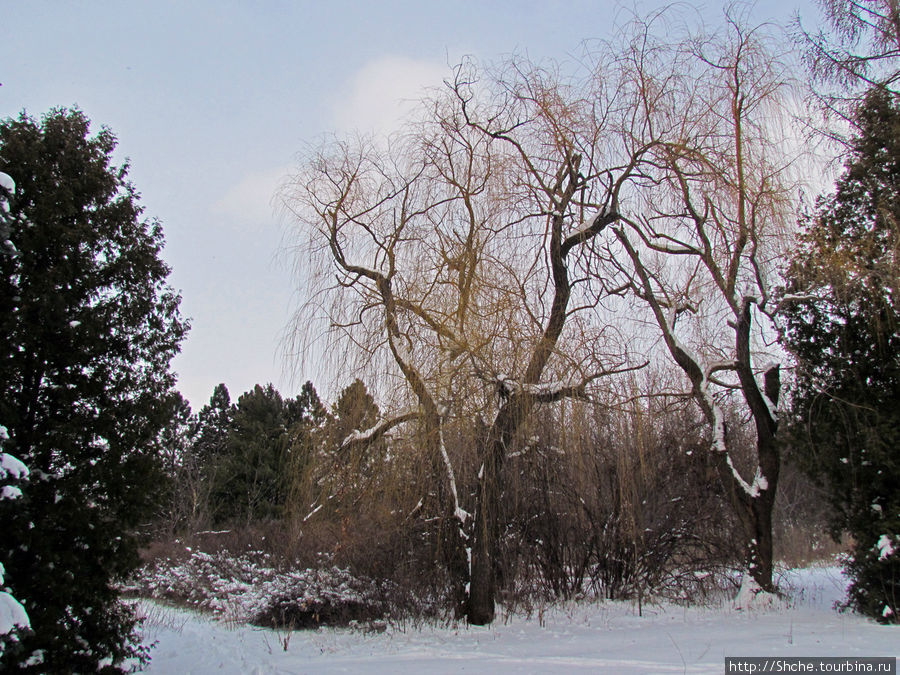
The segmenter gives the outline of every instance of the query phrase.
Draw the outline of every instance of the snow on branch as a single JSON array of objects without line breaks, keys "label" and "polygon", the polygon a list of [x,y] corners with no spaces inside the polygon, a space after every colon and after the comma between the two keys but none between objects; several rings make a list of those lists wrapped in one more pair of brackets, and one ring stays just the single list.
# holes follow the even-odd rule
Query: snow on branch
[{"label": "snow on branch", "polygon": [[554,402],[566,398],[586,398],[585,387],[590,380],[572,381],[554,381],[546,383],[527,383],[523,384],[511,378],[504,373],[496,377],[497,388],[501,396],[505,398],[513,394],[526,394],[533,397],[537,402]]},{"label": "snow on branch", "polygon": [[448,481],[454,505],[454,515],[459,522],[460,530],[460,534],[463,540],[469,539],[464,528],[466,520],[472,515],[461,507],[458,494],[455,478],[455,474],[445,445],[442,424],[439,428],[439,441],[441,456],[448,474]]},{"label": "snow on branch", "polygon": [[10,212],[7,195],[15,195],[15,183],[11,176],[0,171],[0,189],[4,190],[7,193],[0,192],[0,212],[7,214]]},{"label": "snow on branch", "polygon": [[341,444],[341,448],[344,449],[354,446],[358,446],[367,445],[374,442],[382,437],[393,428],[398,425],[418,417],[418,412],[412,411],[395,417],[384,420],[365,430],[355,430],[345,437]]},{"label": "snow on branch", "polygon": [[[24,629],[30,628],[30,622],[29,617],[24,607],[14,596],[4,591],[0,591],[0,636],[5,635],[11,632],[17,628]],[[4,580],[2,563],[0,566],[0,585],[2,585]],[[0,653],[2,653],[2,648],[0,648]]]},{"label": "snow on branch", "polygon": [[746,494],[746,495],[752,499],[756,498],[769,487],[767,478],[762,474],[761,470],[757,468],[752,484],[747,482],[740,474],[734,465],[730,456],[727,454],[726,459],[727,464],[730,469],[735,481]]},{"label": "snow on branch", "polygon": [[877,542],[876,547],[879,553],[879,561],[887,560],[890,557],[900,548],[900,537],[894,537],[893,539],[887,534],[882,534]]},{"label": "snow on branch", "polygon": [[590,233],[600,219],[607,215],[608,210],[604,207],[591,217],[584,220],[569,236],[571,238],[584,237]]},{"label": "snow on branch", "polygon": [[17,458],[11,455],[4,453],[0,453],[0,479],[6,479],[8,476],[15,480],[23,479],[28,477],[29,471],[26,465]]},{"label": "snow on branch", "polygon": [[[764,382],[764,386],[760,392],[761,396],[773,421],[778,419],[777,406],[776,402],[778,395],[777,389],[780,384],[780,364],[773,361],[769,361],[763,365],[761,369],[763,374]],[[776,400],[772,400],[774,395]]]},{"label": "snow on branch", "polygon": [[786,293],[780,297],[776,310],[776,311],[781,309],[783,305],[790,303],[797,302],[813,301],[819,299],[816,295],[810,294],[800,294]]},{"label": "snow on branch", "polygon": [[[30,619],[23,605],[9,592],[0,590],[0,636],[10,633],[17,628],[24,629],[30,628]],[[26,465],[18,459],[9,454],[0,451],[0,480],[23,480],[28,478],[29,471]],[[0,489],[0,500],[11,500],[21,498],[22,492],[18,487],[10,485],[3,485]],[[6,428],[0,424],[0,449],[10,437]],[[5,586],[5,570],[2,562],[0,562],[0,589]],[[3,178],[7,174],[0,174],[0,185],[7,189],[11,189]],[[0,641],[0,655],[3,651],[3,645]]]},{"label": "snow on branch", "polygon": [[591,217],[586,219],[566,237],[561,247],[562,255],[565,256],[571,248],[592,238],[618,217],[618,215],[607,207],[603,207],[595,214]]}]

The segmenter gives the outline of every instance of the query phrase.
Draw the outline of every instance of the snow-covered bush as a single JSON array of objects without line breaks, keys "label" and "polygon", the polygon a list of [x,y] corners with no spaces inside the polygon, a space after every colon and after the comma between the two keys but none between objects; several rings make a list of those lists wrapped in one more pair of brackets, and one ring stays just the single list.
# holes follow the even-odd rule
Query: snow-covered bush
[{"label": "snow-covered bush", "polygon": [[216,553],[192,552],[188,559],[179,561],[158,560],[138,571],[124,588],[126,592],[183,604],[212,613],[223,620],[252,623],[257,625],[299,628],[312,628],[321,625],[343,625],[385,617],[390,609],[388,585],[355,576],[346,570],[335,567],[297,570],[281,570],[274,565],[270,555],[262,552],[251,552],[237,555],[222,551]]}]

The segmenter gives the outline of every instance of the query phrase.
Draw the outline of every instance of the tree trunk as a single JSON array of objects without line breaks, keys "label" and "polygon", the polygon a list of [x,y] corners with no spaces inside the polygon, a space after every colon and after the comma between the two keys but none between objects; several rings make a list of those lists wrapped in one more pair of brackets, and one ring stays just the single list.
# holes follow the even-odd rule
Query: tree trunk
[{"label": "tree trunk", "polygon": [[467,608],[467,619],[470,624],[485,625],[494,621],[498,581],[501,497],[503,493],[502,472],[507,450],[520,425],[531,409],[534,401],[527,395],[513,394],[501,408],[483,442],[481,477],[479,484],[472,538],[472,556],[470,590]]},{"label": "tree trunk", "polygon": [[776,592],[773,580],[774,552],[772,526],[775,497],[779,471],[774,470],[767,477],[768,486],[755,496],[747,494],[734,476],[725,456],[721,456],[719,463],[719,471],[725,485],[727,494],[734,510],[738,517],[744,539],[743,546],[747,570],[763,591]]},{"label": "tree trunk", "polygon": [[[441,426],[443,422],[438,415],[426,413],[424,417],[424,442],[428,447],[437,491],[435,505],[437,511],[435,521],[435,532],[437,536],[438,548],[435,555],[447,572],[453,606],[454,618],[458,620],[466,616],[468,587],[470,577],[469,562],[467,547],[471,536],[464,531],[465,523],[460,520],[459,510],[461,506],[459,496],[456,492],[455,477],[449,464],[449,459],[444,454]],[[428,406],[429,412],[434,412],[434,407]]]},{"label": "tree trunk", "polygon": [[496,568],[499,537],[499,521],[500,499],[502,493],[500,476],[505,450],[501,441],[497,439],[492,442],[488,441],[482,454],[483,458],[482,476],[479,484],[474,526],[472,534],[472,559],[470,589],[467,608],[467,619],[470,624],[483,625],[491,623],[495,616],[495,602],[497,587]]},{"label": "tree trunk", "polygon": [[749,571],[759,586],[766,592],[775,592],[775,587],[773,581],[773,566],[774,560],[772,524],[773,505],[774,499],[770,498],[766,491],[754,500],[752,505],[754,536],[748,548],[748,555]]},{"label": "tree trunk", "polygon": [[470,574],[465,535],[461,532],[461,525],[454,513],[451,517],[442,519],[442,530],[440,538],[443,549],[443,560],[449,576],[451,587],[450,591],[453,604],[454,618],[458,620],[466,617],[468,596],[467,590],[470,580]]},{"label": "tree trunk", "polygon": [[734,497],[733,501],[739,501],[733,505],[738,515],[744,539],[743,545],[746,568],[760,588],[767,592],[775,592],[773,580],[774,556],[772,528],[773,500],[763,492],[758,497],[752,498]]},{"label": "tree trunk", "polygon": [[[736,500],[744,502],[744,509],[735,503],[737,511],[745,523],[748,570],[761,588],[767,592],[776,592],[772,578],[774,554],[773,549],[772,518],[780,468],[780,455],[776,438],[778,427],[777,415],[774,410],[778,403],[780,390],[780,370],[778,366],[770,367],[764,372],[763,386],[761,391],[751,368],[750,334],[752,301],[744,297],[740,318],[736,325],[736,359],[738,363],[737,372],[743,394],[756,428],[756,452],[759,475],[765,480],[753,484],[755,495],[743,491],[743,486],[735,486],[733,494]],[[740,482],[732,474],[734,483]]]}]

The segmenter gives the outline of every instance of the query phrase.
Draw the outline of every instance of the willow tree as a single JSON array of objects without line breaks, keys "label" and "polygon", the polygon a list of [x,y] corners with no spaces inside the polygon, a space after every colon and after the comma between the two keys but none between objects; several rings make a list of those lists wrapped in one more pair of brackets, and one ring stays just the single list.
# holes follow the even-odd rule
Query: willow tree
[{"label": "willow tree", "polygon": [[[817,0],[826,28],[813,31],[797,17],[792,25],[795,41],[800,47],[815,89],[816,98],[830,117],[836,117],[841,123],[838,127],[847,125],[859,132],[857,113],[868,91],[879,90],[895,100],[900,92],[900,3],[896,0]],[[826,132],[843,141],[849,150],[853,140],[833,128]]]},{"label": "willow tree", "polygon": [[[761,589],[773,591],[772,517],[780,467],[778,439],[780,375],[779,351],[771,346],[777,332],[784,297],[778,298],[781,265],[794,221],[794,173],[791,162],[787,123],[792,100],[786,70],[772,40],[762,28],[750,29],[730,17],[720,33],[692,36],[677,45],[656,47],[656,60],[678,63],[678,77],[667,80],[667,103],[648,113],[648,123],[658,129],[669,128],[647,157],[654,167],[655,183],[641,194],[641,207],[615,225],[606,264],[618,270],[658,331],[662,352],[678,365],[684,376],[684,393],[695,401],[707,421],[710,452],[742,532],[749,573]],[[644,48],[632,58],[637,73],[655,66],[642,56]],[[752,438],[752,457],[741,457],[742,438]],[[727,410],[739,411],[729,429]],[[741,430],[740,419],[750,422]]]},{"label": "willow tree", "polygon": [[[601,377],[634,367],[609,320],[607,301],[616,292],[589,267],[600,234],[621,218],[621,200],[645,179],[643,159],[653,141],[636,110],[646,103],[641,84],[606,52],[594,55],[579,76],[568,79],[528,63],[511,62],[496,70],[481,68],[469,60],[456,67],[444,88],[423,105],[417,120],[391,140],[333,140],[310,154],[283,195],[305,238],[313,294],[299,314],[298,335],[316,318],[326,318],[331,342],[345,364],[359,363],[394,393],[393,414],[364,434],[349,435],[345,443],[366,443],[403,423],[416,436],[434,480],[422,489],[424,499],[437,486],[432,508],[440,517],[457,610],[477,625],[492,622],[498,586],[497,564],[504,460],[522,436],[537,407],[572,398],[588,398]],[[444,438],[452,428],[471,440],[471,452],[452,457]],[[474,489],[464,490],[459,476],[473,477]]]}]

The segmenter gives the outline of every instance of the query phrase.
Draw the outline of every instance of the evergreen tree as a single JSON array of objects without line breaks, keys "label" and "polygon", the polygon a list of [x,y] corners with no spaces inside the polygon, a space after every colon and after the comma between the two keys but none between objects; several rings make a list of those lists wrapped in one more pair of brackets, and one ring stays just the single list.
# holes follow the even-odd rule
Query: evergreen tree
[{"label": "evergreen tree", "polygon": [[[217,385],[209,403],[198,413],[196,437],[189,455],[201,477],[205,489],[209,491],[210,515],[214,524],[246,524],[282,516],[288,493],[293,489],[294,476],[304,470],[316,441],[316,433],[327,418],[327,413],[311,382],[306,382],[297,398],[285,400],[272,384],[256,386],[239,397],[237,404],[232,404],[225,384]],[[197,486],[187,480],[183,482],[197,492]]]},{"label": "evergreen tree", "polygon": [[176,476],[182,466],[194,443],[194,435],[197,429],[197,417],[192,413],[190,404],[179,391],[173,391],[166,401],[172,410],[168,423],[161,429],[158,437],[159,451],[167,477],[171,479]]},{"label": "evergreen tree", "polygon": [[297,478],[302,476],[309,466],[321,441],[321,432],[329,417],[326,408],[322,403],[312,383],[308,380],[303,386],[298,396],[285,402],[285,419],[288,432],[286,473],[285,477],[288,493],[292,492]]},{"label": "evergreen tree", "polygon": [[224,453],[235,412],[235,407],[231,402],[229,391],[224,383],[220,383],[215,388],[208,404],[198,411],[196,437],[193,447],[193,453],[202,464],[207,464],[214,458]]},{"label": "evergreen tree", "polygon": [[165,533],[157,532],[157,536],[174,536],[185,527],[194,528],[206,514],[202,498],[205,494],[201,487],[202,481],[193,452],[198,428],[197,415],[192,413],[190,403],[176,390],[169,398],[172,414],[171,419],[160,432],[157,441],[166,479],[166,497],[160,513],[160,526],[167,529]]},{"label": "evergreen tree", "polygon": [[[5,570],[2,559],[0,562],[0,657],[6,652],[18,651],[20,647],[20,631],[31,629],[28,616],[21,604],[12,594],[4,590]],[[2,451],[4,446],[9,439],[8,431],[4,426],[0,426],[0,503],[7,501],[14,502],[11,508],[18,508],[23,495],[21,484],[28,480],[28,468],[17,458]],[[13,257],[18,254],[15,246],[9,238],[11,232],[8,200],[15,191],[14,181],[6,173],[0,173],[0,257]],[[7,508],[0,508],[0,527],[4,521],[3,513]]]},{"label": "evergreen tree", "polygon": [[333,421],[332,426],[333,440],[338,446],[351,432],[365,430],[375,425],[379,415],[379,409],[363,382],[356,378],[352,383],[343,389],[333,407]]},{"label": "evergreen tree", "polygon": [[286,416],[288,431],[287,453],[284,470],[286,504],[285,517],[302,520],[309,511],[309,505],[314,498],[311,493],[313,492],[314,470],[318,452],[321,448],[324,431],[330,417],[311,382],[307,380],[298,396],[286,402]]},{"label": "evergreen tree", "polygon": [[324,445],[325,455],[317,471],[327,474],[316,481],[325,486],[332,495],[341,496],[352,493],[363,487],[371,476],[373,463],[384,456],[388,445],[383,437],[370,442],[346,444],[346,440],[356,432],[368,430],[375,426],[379,418],[379,408],[361,380],[357,379],[343,389],[333,406],[330,416],[324,424]]},{"label": "evergreen tree", "polygon": [[9,430],[9,450],[32,469],[27,501],[4,517],[0,547],[7,583],[30,615],[33,634],[24,637],[20,653],[0,658],[0,668],[39,672],[119,671],[128,658],[146,656],[139,644],[134,613],[119,602],[114,583],[137,565],[137,531],[155,509],[162,478],[156,440],[172,409],[166,402],[175,379],[169,365],[189,327],[179,314],[180,297],[165,283],[170,269],[159,259],[164,241],[160,223],[144,218],[135,187],[128,181],[128,167],[111,164],[116,138],[107,128],[92,136],[87,118],[78,110],[56,109],[38,121],[26,115],[0,123],[0,169],[16,181],[7,228],[17,255],[0,257],[0,424]]},{"label": "evergreen tree", "polygon": [[286,418],[289,426],[302,425],[307,428],[315,428],[322,424],[327,416],[327,412],[318,395],[311,381],[307,381],[301,388],[301,393],[293,399],[286,400]]},{"label": "evergreen tree", "polygon": [[258,385],[238,399],[225,445],[224,453],[215,464],[215,472],[213,496],[217,522],[241,522],[248,523],[280,516],[284,501],[284,483],[283,473],[285,453],[288,440],[284,401],[272,384],[263,387]]},{"label": "evergreen tree", "polygon": [[874,89],[858,113],[859,133],[834,194],[820,200],[812,217],[805,224],[801,246],[792,266],[792,291],[805,300],[795,303],[790,311],[785,344],[797,358],[798,368],[794,397],[793,444],[811,474],[829,488],[834,508],[833,535],[848,531],[855,545],[847,567],[851,578],[850,603],[860,611],[884,621],[900,621],[900,335],[897,328],[900,315],[900,259],[900,110],[894,97]]}]

